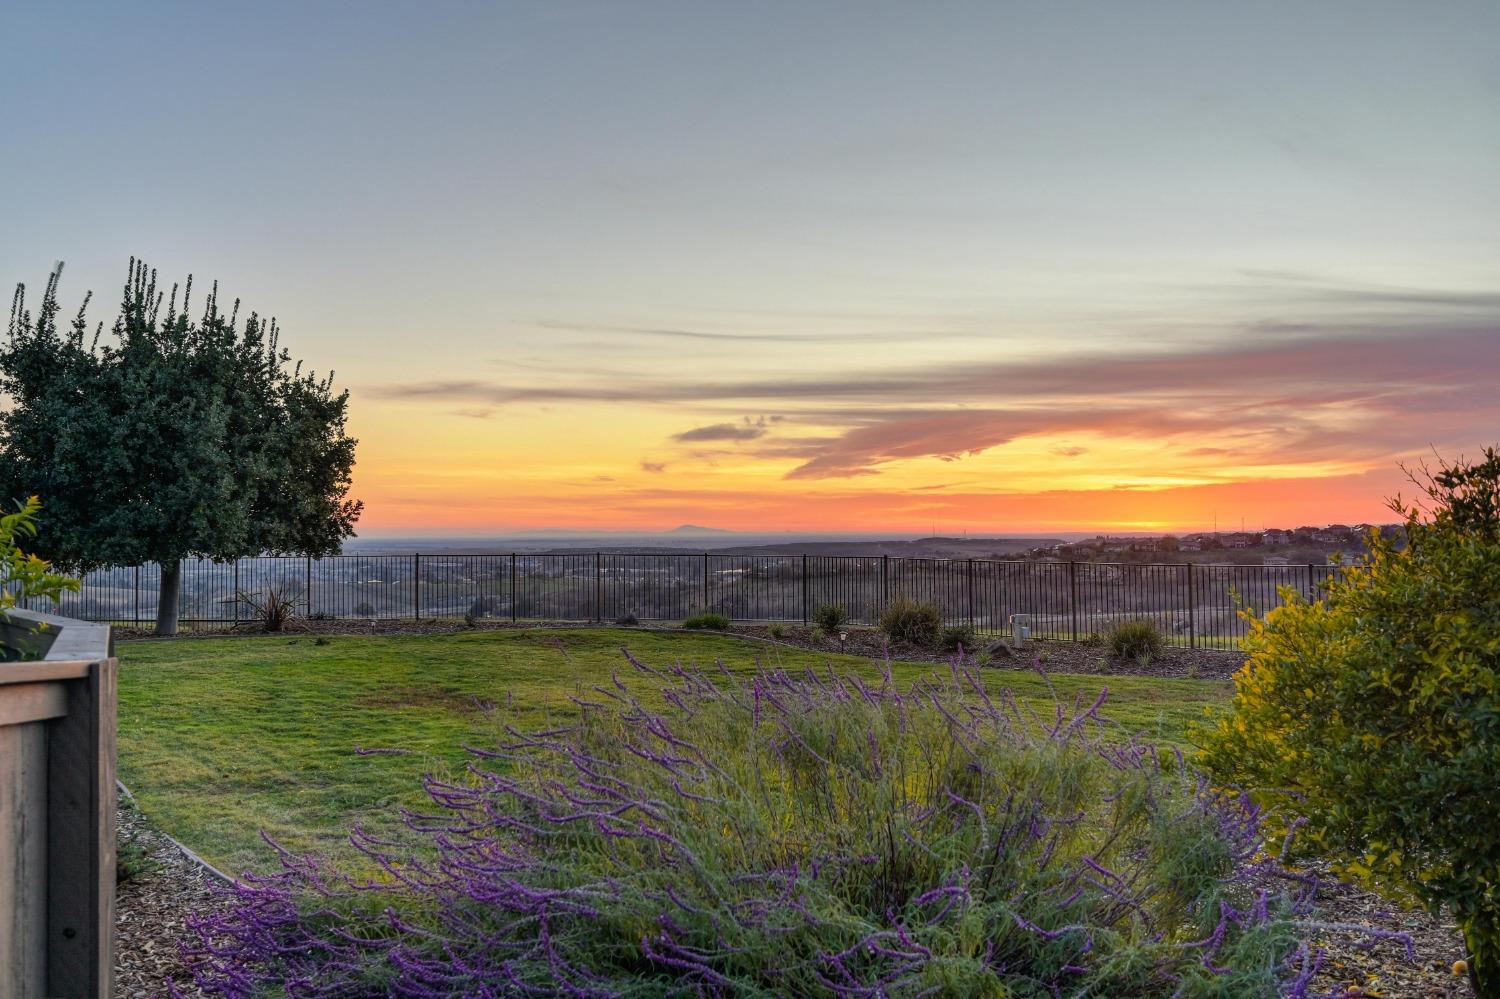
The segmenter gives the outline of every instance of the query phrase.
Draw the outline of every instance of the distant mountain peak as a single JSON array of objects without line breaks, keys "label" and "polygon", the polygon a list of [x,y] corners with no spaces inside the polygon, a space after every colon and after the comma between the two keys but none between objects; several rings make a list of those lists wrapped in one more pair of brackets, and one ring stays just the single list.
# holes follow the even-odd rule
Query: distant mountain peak
[{"label": "distant mountain peak", "polygon": [[689,524],[683,524],[665,533],[672,535],[679,535],[692,534],[696,535],[707,534],[731,534],[736,532],[729,530]]}]

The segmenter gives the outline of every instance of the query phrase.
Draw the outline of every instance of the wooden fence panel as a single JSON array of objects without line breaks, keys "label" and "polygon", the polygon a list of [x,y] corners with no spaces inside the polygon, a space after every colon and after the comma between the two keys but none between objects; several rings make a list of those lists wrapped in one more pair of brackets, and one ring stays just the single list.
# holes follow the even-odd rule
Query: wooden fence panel
[{"label": "wooden fence panel", "polygon": [[112,994],[115,857],[115,724],[117,661],[111,656],[109,628],[30,612],[10,612],[5,637],[13,638],[21,625],[45,621],[56,635],[43,660],[0,663],[0,996],[105,999]]}]

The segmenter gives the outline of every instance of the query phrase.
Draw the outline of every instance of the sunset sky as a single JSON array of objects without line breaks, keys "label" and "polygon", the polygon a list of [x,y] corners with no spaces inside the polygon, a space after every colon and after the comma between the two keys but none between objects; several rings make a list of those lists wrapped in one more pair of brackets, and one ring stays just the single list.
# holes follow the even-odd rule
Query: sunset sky
[{"label": "sunset sky", "polygon": [[350,387],[364,533],[482,533],[541,527],[657,530],[687,523],[756,531],[1142,531],[1386,520],[1383,499],[1403,485],[1398,461],[1476,452],[1500,432],[1500,3],[744,3],[688,2],[135,4],[8,4],[0,12],[0,281],[40,286],[55,260],[66,260],[65,309],[95,290],[95,318],[108,318],[132,253],[176,279],[190,272],[280,320],[293,353]]}]

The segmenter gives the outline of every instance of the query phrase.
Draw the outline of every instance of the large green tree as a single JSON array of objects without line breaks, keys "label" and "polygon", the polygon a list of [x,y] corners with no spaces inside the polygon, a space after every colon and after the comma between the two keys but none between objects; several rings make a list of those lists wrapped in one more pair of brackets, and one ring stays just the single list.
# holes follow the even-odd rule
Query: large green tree
[{"label": "large green tree", "polygon": [[87,295],[71,324],[58,324],[60,265],[33,312],[22,285],[15,290],[7,339],[0,346],[0,392],[9,398],[0,413],[0,497],[47,496],[47,525],[37,553],[72,571],[155,562],[162,568],[156,631],[171,635],[177,628],[182,559],[198,557],[226,560],[263,553],[332,555],[351,534],[363,504],[348,498],[357,442],[346,433],[348,393],[307,372],[280,346],[277,324],[252,313],[241,322],[238,302],[227,312],[221,309],[216,285],[196,319],[190,314],[192,283],[159,290],[155,271],[133,259],[113,327],[89,326]]}]

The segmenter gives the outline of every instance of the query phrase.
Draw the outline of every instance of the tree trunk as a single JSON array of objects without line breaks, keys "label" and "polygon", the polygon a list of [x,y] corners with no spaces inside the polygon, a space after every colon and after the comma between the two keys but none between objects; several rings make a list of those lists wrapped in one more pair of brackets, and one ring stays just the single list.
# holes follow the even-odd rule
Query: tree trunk
[{"label": "tree trunk", "polygon": [[157,636],[168,637],[177,635],[181,587],[181,562],[177,560],[160,563],[160,585],[155,632]]}]

